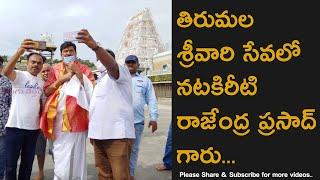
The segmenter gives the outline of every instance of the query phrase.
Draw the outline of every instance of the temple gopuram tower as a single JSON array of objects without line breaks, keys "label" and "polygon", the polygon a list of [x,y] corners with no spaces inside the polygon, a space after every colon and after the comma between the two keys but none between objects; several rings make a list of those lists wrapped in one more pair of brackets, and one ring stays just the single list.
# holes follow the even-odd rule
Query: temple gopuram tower
[{"label": "temple gopuram tower", "polygon": [[149,9],[144,9],[134,16],[130,18],[124,31],[117,54],[117,58],[118,63],[123,64],[125,59],[128,55],[133,54],[139,58],[140,64],[141,71],[152,68],[152,60],[151,60],[154,55],[165,51],[165,47],[162,42],[152,18],[151,13]]}]

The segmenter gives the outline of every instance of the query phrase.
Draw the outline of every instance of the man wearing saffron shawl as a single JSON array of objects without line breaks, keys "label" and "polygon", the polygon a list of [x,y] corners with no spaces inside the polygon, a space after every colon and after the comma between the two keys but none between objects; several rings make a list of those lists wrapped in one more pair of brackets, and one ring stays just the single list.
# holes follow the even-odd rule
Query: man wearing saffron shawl
[{"label": "man wearing saffron shawl", "polygon": [[[80,63],[77,59],[77,54],[76,45],[71,42],[64,42],[60,47],[61,57],[64,60],[53,66],[53,70],[44,86],[46,96],[48,97],[40,122],[40,126],[43,132],[46,137],[53,140],[53,153],[55,160],[54,175],[54,179],[65,180],[72,179],[87,180],[86,153],[86,142],[89,119],[88,113],[90,98],[92,94],[94,81],[94,77],[90,69],[85,65]],[[79,43],[83,43],[85,44],[94,51],[96,47],[96,43],[87,30],[83,29],[78,32],[77,39]]]}]

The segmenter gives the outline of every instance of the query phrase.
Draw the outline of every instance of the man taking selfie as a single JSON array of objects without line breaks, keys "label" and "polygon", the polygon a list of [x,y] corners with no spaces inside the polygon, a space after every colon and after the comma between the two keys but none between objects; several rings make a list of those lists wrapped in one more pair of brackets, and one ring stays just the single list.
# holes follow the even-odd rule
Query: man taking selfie
[{"label": "man taking selfie", "polygon": [[109,53],[104,49],[98,46],[92,38],[92,47],[94,47],[97,58],[105,68],[101,68],[103,73],[99,78],[97,85],[96,84],[90,104],[90,119],[88,136],[91,140],[94,147],[95,162],[98,173],[99,180],[112,179],[130,180],[129,165],[132,141],[135,137],[134,131],[132,99],[131,80],[130,74],[127,68],[118,64],[112,56],[112,53]]},{"label": "man taking selfie", "polygon": [[6,163],[7,161],[6,170],[6,179],[11,180],[15,180],[17,175],[16,171],[17,167],[17,162],[20,156],[21,158],[18,178],[19,180],[26,179],[30,179],[35,152],[35,147],[39,131],[39,119],[41,104],[41,98],[43,94],[43,81],[37,77],[38,73],[41,71],[44,60],[43,56],[37,53],[30,53],[27,57],[27,71],[14,70],[16,64],[20,57],[25,53],[26,49],[35,49],[35,42],[30,39],[26,39],[22,43],[20,47],[17,51],[11,58],[6,66],[3,70],[3,74],[9,78],[12,84],[12,101],[8,121],[6,125],[6,134],[5,141],[7,153]]}]

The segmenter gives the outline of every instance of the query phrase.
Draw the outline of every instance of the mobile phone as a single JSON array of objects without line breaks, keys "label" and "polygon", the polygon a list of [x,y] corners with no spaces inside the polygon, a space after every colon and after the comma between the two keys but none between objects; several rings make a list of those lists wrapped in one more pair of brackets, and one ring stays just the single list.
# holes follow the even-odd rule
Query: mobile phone
[{"label": "mobile phone", "polygon": [[37,50],[46,50],[46,41],[34,41],[34,49]]},{"label": "mobile phone", "polygon": [[78,41],[76,38],[78,34],[79,31],[72,31],[70,32],[64,32],[63,35],[63,39],[64,41],[73,42],[74,41]]}]

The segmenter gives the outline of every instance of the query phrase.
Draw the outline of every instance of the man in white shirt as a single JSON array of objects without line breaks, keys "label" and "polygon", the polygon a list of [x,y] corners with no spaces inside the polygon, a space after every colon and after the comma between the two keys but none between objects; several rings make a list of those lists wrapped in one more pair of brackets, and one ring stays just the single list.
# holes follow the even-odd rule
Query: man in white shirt
[{"label": "man in white shirt", "polygon": [[101,77],[95,87],[90,104],[89,115],[90,116],[88,137],[90,138],[94,147],[95,161],[98,172],[98,177],[100,180],[105,179],[121,179],[126,180],[130,179],[129,165],[132,142],[135,137],[134,122],[132,91],[132,87],[131,76],[127,68],[121,65],[117,64],[114,58],[102,48],[100,48],[96,53],[99,60],[106,69],[105,75]]},{"label": "man in white shirt", "polygon": [[12,56],[7,65],[3,70],[3,74],[8,77],[12,84],[12,102],[6,127],[6,135],[5,142],[7,151],[6,179],[15,180],[17,175],[16,171],[17,167],[17,162],[20,155],[21,157],[18,179],[30,179],[35,152],[35,147],[39,131],[39,119],[41,104],[41,97],[43,94],[43,82],[40,78],[36,77],[41,70],[45,59],[39,53],[32,53],[27,56],[27,71],[14,70],[16,63],[24,53],[26,49],[34,49],[35,45],[35,42],[29,39],[25,39],[22,43],[17,52]]}]

